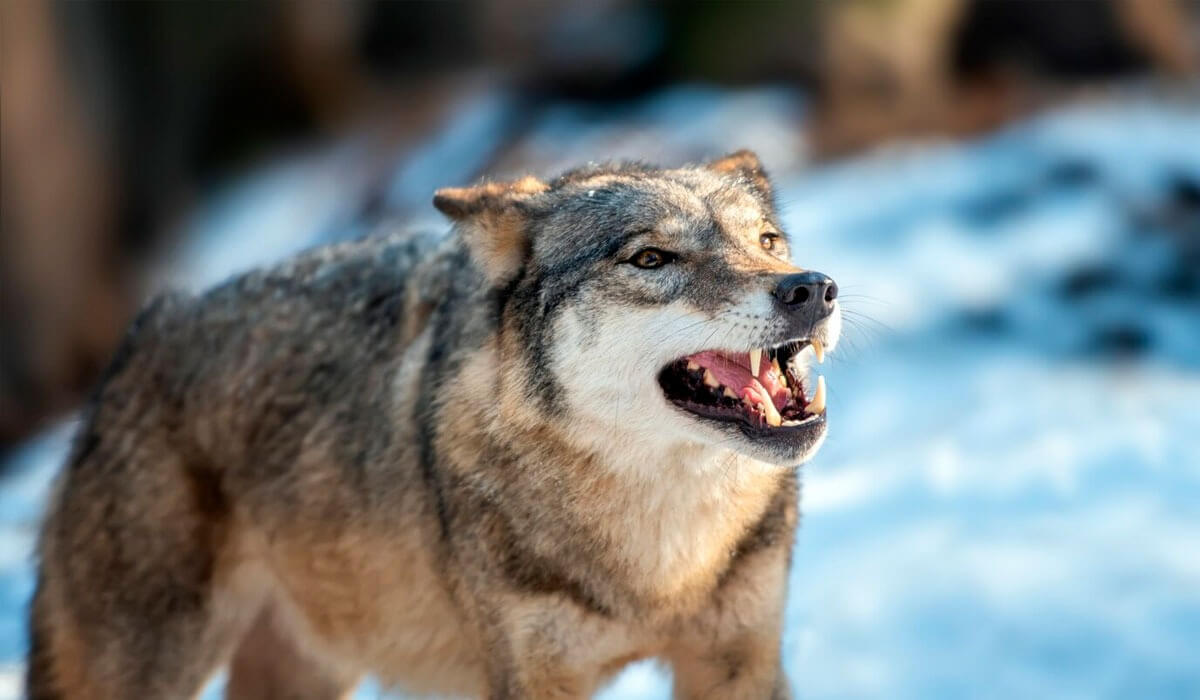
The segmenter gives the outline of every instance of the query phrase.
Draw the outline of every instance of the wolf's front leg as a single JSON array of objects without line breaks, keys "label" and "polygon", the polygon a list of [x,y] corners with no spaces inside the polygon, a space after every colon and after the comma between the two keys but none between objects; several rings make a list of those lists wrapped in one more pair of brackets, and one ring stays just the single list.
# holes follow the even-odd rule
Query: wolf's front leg
[{"label": "wolf's front leg", "polygon": [[768,639],[753,640],[748,638],[744,643],[724,648],[713,648],[704,653],[676,653],[671,659],[674,675],[674,699],[679,700],[719,699],[738,700],[788,700],[791,696],[788,682],[779,662],[778,644]]},{"label": "wolf's front leg", "polygon": [[767,543],[761,550],[744,554],[733,568],[707,608],[694,618],[677,637],[665,656],[674,670],[674,695],[677,700],[712,699],[775,700],[791,698],[789,685],[780,663],[780,646],[786,591],[788,560],[792,537],[782,537]]},{"label": "wolf's front leg", "polygon": [[586,608],[565,596],[508,593],[488,600],[489,618],[484,634],[487,650],[489,700],[511,700],[529,698],[565,699],[588,698],[629,660],[629,634],[623,626]]}]

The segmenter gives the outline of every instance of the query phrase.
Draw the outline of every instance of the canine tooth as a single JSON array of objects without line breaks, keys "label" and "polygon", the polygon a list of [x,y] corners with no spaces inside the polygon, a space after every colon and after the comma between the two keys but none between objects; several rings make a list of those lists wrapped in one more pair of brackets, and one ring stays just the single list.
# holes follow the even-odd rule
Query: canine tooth
[{"label": "canine tooth", "polygon": [[756,348],[750,351],[749,355],[751,374],[756,377],[758,376],[761,362],[762,350],[761,348]]},{"label": "canine tooth", "polygon": [[782,420],[782,418],[775,406],[773,402],[769,401],[763,405],[764,407],[766,422],[773,427],[780,427]]},{"label": "canine tooth", "polygon": [[822,342],[814,338],[810,342],[814,351],[814,355],[819,365],[823,363],[824,355],[824,348]]},{"label": "canine tooth", "polygon": [[700,369],[700,365],[694,361],[690,360],[687,363],[687,370],[694,371]]},{"label": "canine tooth", "polygon": [[725,397],[736,399],[739,397],[730,387],[725,387],[723,392]]},{"label": "canine tooth", "polygon": [[708,386],[715,388],[721,385],[720,384],[711,371],[706,369],[703,376],[703,382]]},{"label": "canine tooth", "polygon": [[806,411],[813,414],[819,414],[825,409],[826,399],[826,389],[824,377],[818,374],[817,388],[812,400],[808,402],[805,408]]},{"label": "canine tooth", "polygon": [[787,380],[786,375],[781,369],[777,359],[772,359],[772,366],[781,384],[787,387]]}]

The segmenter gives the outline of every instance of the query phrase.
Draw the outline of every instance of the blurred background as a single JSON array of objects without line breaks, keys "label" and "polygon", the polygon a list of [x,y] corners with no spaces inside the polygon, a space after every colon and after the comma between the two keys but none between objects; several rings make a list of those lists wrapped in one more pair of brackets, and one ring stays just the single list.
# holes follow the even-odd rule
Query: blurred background
[{"label": "blurred background", "polygon": [[[0,698],[18,698],[37,520],[74,428],[74,413],[139,304],[164,287],[196,290],[311,245],[357,236],[387,216],[418,227],[445,227],[429,204],[434,188],[530,172],[545,175],[590,160],[634,158],[673,166],[745,147],[756,150],[772,174],[799,264],[829,273],[841,284],[848,323],[843,344],[828,364],[831,430],[825,449],[803,471],[805,512],[794,560],[783,657],[796,692],[802,698],[879,697],[1200,697],[1200,29],[1200,4],[1187,0],[866,0],[733,3],[594,1],[94,3],[6,0],[0,12]],[[605,698],[666,698],[670,678],[644,663],[621,675]],[[359,697],[382,693],[368,682]]]}]

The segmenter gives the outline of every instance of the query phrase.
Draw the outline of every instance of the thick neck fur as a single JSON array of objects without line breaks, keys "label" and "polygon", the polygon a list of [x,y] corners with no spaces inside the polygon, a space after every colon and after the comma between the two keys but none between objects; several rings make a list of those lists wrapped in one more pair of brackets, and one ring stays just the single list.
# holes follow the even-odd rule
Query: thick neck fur
[{"label": "thick neck fur", "polygon": [[[591,452],[586,459],[588,466],[612,475],[603,498],[585,504],[608,541],[615,543],[614,553],[627,565],[631,583],[652,598],[684,599],[704,594],[716,582],[745,533],[757,523],[773,496],[779,481],[780,470],[721,449],[682,444],[663,446],[632,443],[614,435],[607,449]],[[570,464],[552,466],[570,470]]]},{"label": "thick neck fur", "polygon": [[[576,421],[569,415],[546,415],[526,399],[519,369],[505,374],[499,367],[496,339],[467,358],[442,408],[443,435],[473,435],[471,441],[442,442],[447,465],[473,492],[490,494],[487,500],[527,549],[540,558],[557,563],[562,571],[587,572],[588,579],[609,581],[610,590],[597,593],[613,606],[678,613],[697,605],[716,584],[744,536],[760,520],[779,487],[785,470],[716,447],[676,442],[662,442]],[[478,407],[478,396],[495,397],[480,413],[469,414],[444,409],[457,405]]]}]

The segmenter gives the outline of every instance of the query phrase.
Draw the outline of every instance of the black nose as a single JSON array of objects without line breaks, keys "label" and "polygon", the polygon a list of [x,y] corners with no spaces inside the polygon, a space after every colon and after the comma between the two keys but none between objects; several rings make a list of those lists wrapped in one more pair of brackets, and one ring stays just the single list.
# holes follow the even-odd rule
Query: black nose
[{"label": "black nose", "polygon": [[815,311],[819,309],[822,314],[830,312],[838,293],[837,284],[825,274],[813,271],[786,275],[780,279],[773,293],[776,298],[785,305],[794,309],[808,308]]}]

